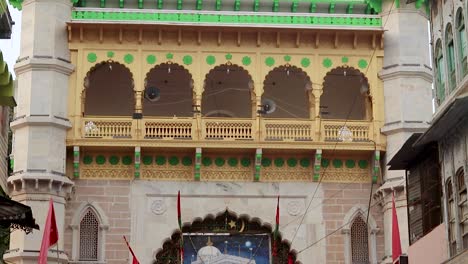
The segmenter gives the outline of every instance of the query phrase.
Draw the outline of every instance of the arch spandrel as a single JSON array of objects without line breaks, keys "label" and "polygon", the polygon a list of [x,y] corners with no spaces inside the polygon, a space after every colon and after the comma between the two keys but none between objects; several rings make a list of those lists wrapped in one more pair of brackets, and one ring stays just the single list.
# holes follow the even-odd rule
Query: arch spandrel
[{"label": "arch spandrel", "polygon": [[[200,80],[200,63],[201,58],[199,53],[190,51],[185,52],[175,51],[145,51],[141,53],[141,71],[140,73],[142,81],[146,78],[146,74],[152,69],[158,65],[165,63],[172,63],[177,64],[181,66],[190,73],[194,82],[194,92],[198,93],[198,84]],[[144,89],[144,85],[140,89],[142,92]]]},{"label": "arch spandrel", "polygon": [[[216,234],[229,234],[229,237],[247,235],[245,236],[262,235],[269,236],[270,244],[265,246],[270,247],[270,257],[271,263],[278,264],[288,264],[288,256],[290,256],[294,264],[302,264],[297,260],[297,251],[291,248],[290,242],[282,238],[281,232],[279,232],[276,245],[278,254],[273,256],[272,251],[274,246],[273,231],[273,226],[268,223],[264,223],[258,218],[252,218],[247,215],[238,215],[228,210],[226,210],[215,215],[209,214],[203,218],[197,217],[190,223],[184,223],[182,227],[182,232],[178,230],[174,230],[171,236],[165,239],[162,243],[160,248],[155,250],[153,264],[179,263],[179,248],[181,241],[182,234],[185,234],[184,241],[190,239],[187,244],[194,246],[193,240],[186,235],[193,235],[200,234],[200,235],[209,234],[216,237]],[[235,223],[236,227],[232,228],[231,223]],[[184,259],[187,257],[185,249],[184,251]],[[207,235],[206,238],[210,244],[210,242]],[[195,247],[192,249],[201,249]],[[223,248],[218,250],[222,252]]]},{"label": "arch spandrel", "polygon": [[86,49],[82,51],[82,65],[83,69],[86,69],[82,72],[83,78],[94,67],[98,64],[104,62],[110,61],[124,65],[131,73],[135,83],[134,88],[136,91],[142,84],[140,78],[140,69],[141,57],[137,51],[133,50],[122,50],[110,49],[106,50],[98,49],[92,49],[92,52]]},{"label": "arch spandrel", "polygon": [[[195,63],[199,70],[200,85],[197,88],[197,94],[202,94],[204,90],[204,86],[203,83],[206,77],[215,66],[226,64],[236,65],[240,67],[248,73],[254,84],[261,82],[263,77],[259,73],[257,69],[257,57],[256,53],[242,52],[236,53],[227,51],[222,53],[218,52],[205,52],[199,54],[199,60]],[[255,94],[259,94],[259,88],[255,85]]]}]

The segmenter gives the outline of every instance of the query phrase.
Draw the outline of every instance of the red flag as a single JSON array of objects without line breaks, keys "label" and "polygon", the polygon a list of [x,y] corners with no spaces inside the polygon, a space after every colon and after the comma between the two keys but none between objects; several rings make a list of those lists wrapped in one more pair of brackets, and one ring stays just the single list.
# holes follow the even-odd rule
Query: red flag
[{"label": "red flag", "polygon": [[177,206],[178,220],[179,228],[182,230],[181,212],[180,201],[180,190],[178,193],[177,202]]},{"label": "red flag", "polygon": [[38,264],[47,264],[47,261],[48,251],[50,247],[58,242],[58,229],[57,227],[55,215],[53,202],[51,197],[49,204],[49,208],[47,217],[46,222],[44,227],[44,231],[42,240],[40,252],[38,260]]},{"label": "red flag", "polygon": [[294,264],[294,262],[293,257],[291,253],[289,253],[288,256],[288,264]]},{"label": "red flag", "polygon": [[278,235],[279,229],[279,222],[280,218],[279,213],[279,200],[280,196],[278,196],[277,201],[276,218],[276,224],[274,232],[273,252],[273,256],[277,256],[278,251],[277,242]]},{"label": "red flag", "polygon": [[[182,233],[182,224],[181,215],[180,198],[180,191],[178,191],[177,202],[177,206],[178,222],[179,228],[181,232]],[[179,246],[179,254],[181,261],[181,263],[183,263],[184,257],[183,238],[183,233],[182,235],[181,233],[181,238]]]},{"label": "red flag", "polygon": [[394,261],[399,258],[400,255],[402,254],[400,236],[398,222],[397,214],[396,211],[394,194],[392,192],[392,260]]},{"label": "red flag", "polygon": [[126,243],[128,248],[129,248],[129,250],[133,257],[132,264],[139,264],[139,262],[136,257],[126,238],[124,235],[123,237]]}]

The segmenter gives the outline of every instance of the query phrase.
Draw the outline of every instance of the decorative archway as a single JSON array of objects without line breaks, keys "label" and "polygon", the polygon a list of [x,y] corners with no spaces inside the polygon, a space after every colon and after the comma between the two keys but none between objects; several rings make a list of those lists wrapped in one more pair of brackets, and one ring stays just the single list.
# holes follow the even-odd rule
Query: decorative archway
[{"label": "decorative archway", "polygon": [[84,82],[85,89],[84,89],[82,94],[83,102],[83,115],[100,116],[133,116],[135,106],[134,93],[134,85],[132,73],[127,67],[117,62],[109,60],[99,63],[92,67],[85,77]]},{"label": "decorative archway", "polygon": [[148,116],[160,116],[171,117],[175,116],[180,117],[192,117],[194,100],[193,81],[192,76],[189,71],[179,64],[173,63],[163,63],[156,66],[149,71],[146,76],[144,94],[142,99],[143,115]]},{"label": "decorative archway", "polygon": [[367,79],[362,72],[354,68],[346,66],[342,66],[334,69],[327,73],[324,79],[323,88],[323,92],[320,99],[320,116],[325,119],[360,120],[372,119],[372,108],[369,90],[369,84]]},{"label": "decorative archway", "polygon": [[286,65],[280,66],[270,71],[264,81],[264,91],[261,98],[262,102],[262,105],[271,104],[268,111],[263,110],[263,115],[268,118],[295,118],[308,119],[315,114],[312,113],[314,106],[313,108],[314,100],[311,92],[312,88],[312,83],[309,76],[300,68],[288,64]]},{"label": "decorative archway", "polygon": [[[201,110],[203,116],[210,117],[219,117],[252,118],[255,110],[255,97],[252,78],[249,74],[247,70],[237,65],[228,63],[214,67],[206,76],[204,83],[204,90],[202,96]],[[228,115],[225,113],[231,113]]]},{"label": "decorative archway", "polygon": [[[216,215],[208,215],[204,218],[197,218],[190,224],[186,224],[182,226],[184,251],[184,260],[189,260],[189,263],[202,263],[208,259],[215,260],[212,258],[233,258],[240,262],[242,258],[249,260],[264,257],[264,254],[268,254],[268,259],[275,264],[288,264],[288,258],[292,259],[292,263],[301,264],[296,259],[297,252],[291,249],[288,241],[282,239],[281,233],[278,235],[276,247],[278,253],[274,257],[270,250],[274,249],[274,243],[272,226],[262,222],[257,218],[251,218],[246,215],[238,216],[234,213],[227,210]],[[179,252],[182,235],[180,231],[175,231],[172,236],[164,241],[162,248],[157,250],[153,264],[179,264]],[[245,243],[244,239],[248,239]],[[258,255],[260,251],[262,255]]]}]

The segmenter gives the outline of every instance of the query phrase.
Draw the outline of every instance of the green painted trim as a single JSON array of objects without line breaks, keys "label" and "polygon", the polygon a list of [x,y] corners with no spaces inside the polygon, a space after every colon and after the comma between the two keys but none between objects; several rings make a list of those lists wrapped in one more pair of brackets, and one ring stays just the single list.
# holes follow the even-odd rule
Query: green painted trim
[{"label": "green painted trim", "polygon": [[183,8],[183,0],[177,0],[177,10],[182,10]]},{"label": "green painted trim", "polygon": [[335,3],[330,3],[329,8],[329,13],[333,14],[334,12],[335,14]]},{"label": "green painted trim", "polygon": [[350,3],[347,8],[346,10],[347,14],[353,14],[353,9],[354,5],[351,3]]},{"label": "green painted trim", "polygon": [[203,8],[203,0],[197,0],[196,3],[196,10],[202,10]]},{"label": "green painted trim", "polygon": [[221,11],[222,5],[222,1],[220,0],[216,0],[215,5],[215,10],[217,11]]},{"label": "green painted trim", "polygon": [[119,6],[120,8],[124,8],[124,0],[119,0]]},{"label": "green painted trim", "polygon": [[259,10],[260,2],[259,4],[260,0],[254,0],[253,6],[253,10],[254,12],[258,12]]},{"label": "green painted trim", "polygon": [[279,0],[273,0],[273,4],[272,9],[273,12],[278,12],[279,10]]},{"label": "green painted trim", "polygon": [[240,11],[241,0],[235,0],[234,5],[234,11]]},{"label": "green painted trim", "polygon": [[157,0],[157,9],[163,9],[164,4],[163,6],[163,0]]},{"label": "green painted trim", "polygon": [[291,4],[291,12],[295,13],[297,12],[298,4],[299,0],[293,0],[293,2]]},{"label": "green painted trim", "polygon": [[102,11],[78,10],[72,11],[72,19],[83,21],[89,20],[106,21],[140,21],[166,23],[187,23],[196,24],[200,23],[207,24],[237,24],[241,25],[250,24],[254,24],[259,26],[264,25],[310,26],[347,26],[354,27],[377,28],[382,26],[382,18],[377,16],[371,17],[366,16],[340,17],[333,15],[322,15],[305,14],[302,16],[287,16],[267,15],[235,14],[237,15],[227,14],[186,13],[156,13],[149,11],[142,10],[138,12]]}]

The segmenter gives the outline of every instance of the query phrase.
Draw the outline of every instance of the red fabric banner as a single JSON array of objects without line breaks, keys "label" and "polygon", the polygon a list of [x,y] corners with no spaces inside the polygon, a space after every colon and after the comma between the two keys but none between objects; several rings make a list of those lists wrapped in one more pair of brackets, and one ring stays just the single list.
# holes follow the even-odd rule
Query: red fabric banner
[{"label": "red fabric banner", "polygon": [[127,237],[123,236],[124,239],[128,248],[129,248],[130,253],[131,253],[133,258],[132,263],[133,264],[139,264],[139,262],[136,257],[126,238]]},{"label": "red fabric banner", "polygon": [[38,260],[38,264],[47,264],[47,261],[48,251],[50,247],[58,242],[58,229],[57,227],[55,215],[53,202],[51,197],[49,204],[49,208],[47,217],[46,222],[44,227],[44,231],[41,245],[40,252]]},{"label": "red fabric banner", "polygon": [[399,258],[400,255],[402,254],[400,237],[398,221],[396,210],[394,193],[393,195],[392,193],[392,260],[394,261]]}]

